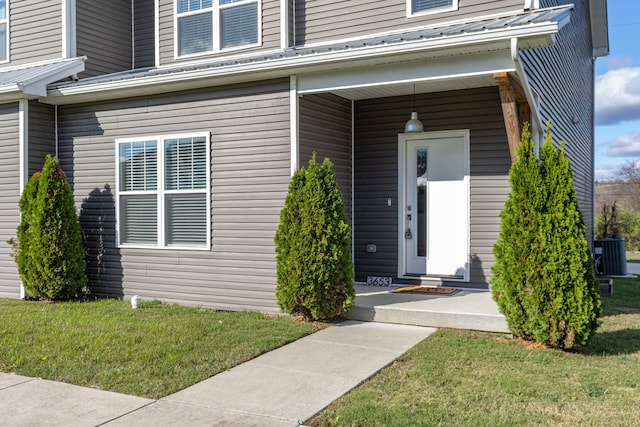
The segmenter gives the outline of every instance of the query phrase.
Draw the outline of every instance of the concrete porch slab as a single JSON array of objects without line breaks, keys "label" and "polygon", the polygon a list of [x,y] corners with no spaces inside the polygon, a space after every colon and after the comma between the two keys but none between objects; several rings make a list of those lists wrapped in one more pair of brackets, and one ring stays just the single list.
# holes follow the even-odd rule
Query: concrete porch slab
[{"label": "concrete porch slab", "polygon": [[377,287],[362,285],[355,285],[356,295],[356,306],[346,317],[356,320],[403,324],[444,328],[466,329],[493,332],[509,332],[504,317],[499,311],[490,291],[460,290],[452,295],[409,293],[393,293],[394,287]]}]

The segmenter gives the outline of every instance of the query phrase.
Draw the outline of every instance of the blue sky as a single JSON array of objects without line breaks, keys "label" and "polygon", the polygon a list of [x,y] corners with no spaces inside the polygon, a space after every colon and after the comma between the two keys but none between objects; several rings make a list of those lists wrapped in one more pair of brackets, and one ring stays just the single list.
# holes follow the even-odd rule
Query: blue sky
[{"label": "blue sky", "polygon": [[640,25],[640,0],[608,0],[608,15],[610,56],[596,59],[595,136],[595,179],[600,180],[614,178],[616,170],[625,163],[640,161],[640,39],[639,35]]}]

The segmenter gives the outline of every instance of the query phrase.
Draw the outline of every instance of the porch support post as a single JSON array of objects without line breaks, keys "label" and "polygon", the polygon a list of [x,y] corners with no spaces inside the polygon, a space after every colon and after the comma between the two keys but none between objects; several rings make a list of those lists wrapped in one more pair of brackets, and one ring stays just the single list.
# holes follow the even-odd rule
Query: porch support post
[{"label": "porch support post", "polygon": [[506,128],[511,159],[513,164],[516,160],[516,150],[521,138],[521,134],[524,123],[531,121],[531,110],[523,91],[520,85],[509,76],[507,72],[494,73],[494,79],[498,85],[502,106],[503,115]]}]

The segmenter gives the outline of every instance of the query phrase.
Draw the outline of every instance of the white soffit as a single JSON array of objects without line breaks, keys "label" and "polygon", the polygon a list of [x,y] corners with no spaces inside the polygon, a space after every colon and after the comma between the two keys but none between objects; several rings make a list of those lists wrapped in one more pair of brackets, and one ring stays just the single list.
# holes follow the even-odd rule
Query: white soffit
[{"label": "white soffit", "polygon": [[309,74],[299,74],[298,79],[298,94],[308,94],[328,91],[352,100],[412,94],[416,83],[416,92],[429,92],[495,85],[493,74],[497,72],[510,72],[515,71],[508,48],[489,52],[391,64],[376,66]]}]

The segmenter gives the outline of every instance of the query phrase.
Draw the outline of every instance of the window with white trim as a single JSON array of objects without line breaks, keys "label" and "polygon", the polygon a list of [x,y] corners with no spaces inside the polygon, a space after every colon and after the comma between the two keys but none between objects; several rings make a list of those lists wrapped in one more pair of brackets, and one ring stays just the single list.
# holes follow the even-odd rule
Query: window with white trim
[{"label": "window with white trim", "polygon": [[0,62],[8,60],[8,0],[0,0]]},{"label": "window with white trim", "polygon": [[117,140],[118,194],[118,221],[119,243],[122,246],[208,249],[210,239],[209,224],[210,189],[209,182],[209,133],[122,139]]},{"label": "window with white trim", "polygon": [[176,56],[182,56],[256,45],[260,43],[260,0],[176,0]]},{"label": "window with white trim", "polygon": [[409,16],[419,14],[425,14],[434,13],[457,10],[458,8],[458,0],[407,0],[408,14]]}]

